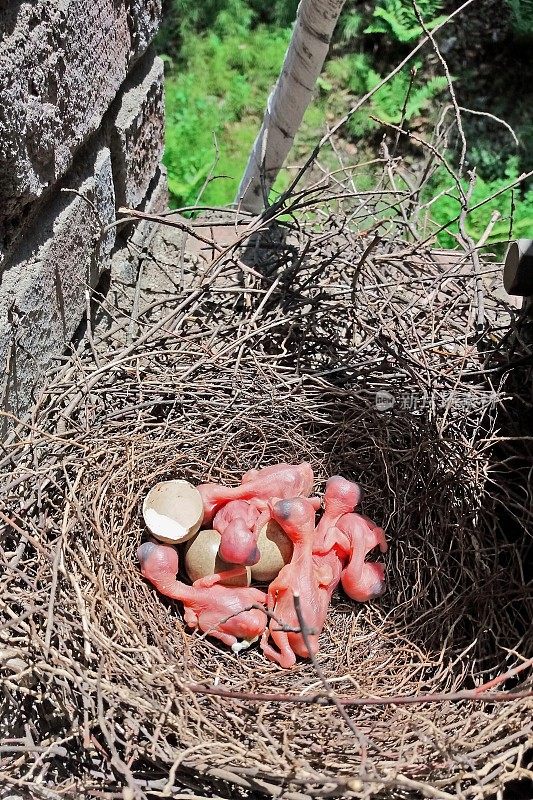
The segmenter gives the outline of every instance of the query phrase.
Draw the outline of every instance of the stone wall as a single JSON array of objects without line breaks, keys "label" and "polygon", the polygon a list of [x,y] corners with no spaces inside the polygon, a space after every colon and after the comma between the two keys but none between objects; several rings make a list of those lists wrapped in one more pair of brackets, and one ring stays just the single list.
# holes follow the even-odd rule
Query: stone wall
[{"label": "stone wall", "polygon": [[167,207],[166,180],[160,161],[164,143],[163,66],[150,47],[160,20],[162,0],[13,0],[0,4],[0,408],[18,417],[26,413],[47,372],[54,368],[85,315],[91,292],[110,265],[114,252],[123,254],[128,235],[135,238],[135,247],[142,246],[142,230],[114,228],[102,234],[103,226],[115,222],[117,209],[124,204],[157,213]]}]

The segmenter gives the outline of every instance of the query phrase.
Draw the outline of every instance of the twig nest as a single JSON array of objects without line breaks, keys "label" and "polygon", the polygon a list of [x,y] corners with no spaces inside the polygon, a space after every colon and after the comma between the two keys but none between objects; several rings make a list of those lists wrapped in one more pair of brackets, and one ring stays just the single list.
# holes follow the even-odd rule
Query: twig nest
[{"label": "twig nest", "polygon": [[[195,538],[188,542],[185,547],[185,568],[188,576],[192,582],[212,574],[234,569],[236,565],[222,560],[218,554],[221,537],[218,531],[211,529],[204,529],[199,532]],[[250,586],[251,580],[251,568],[243,566],[241,574],[220,582],[229,586]]]},{"label": "twig nest", "polygon": [[143,503],[143,515],[145,523],[152,534],[161,541],[166,543],[177,544],[188,540],[199,530],[203,517],[203,502],[199,491],[191,484],[184,480],[171,480],[158,483],[150,490]]},{"label": "twig nest", "polygon": [[276,521],[271,520],[259,531],[258,546],[261,556],[258,562],[251,567],[252,581],[260,583],[267,583],[274,579],[279,573],[283,566],[291,560],[293,551],[293,544]]}]

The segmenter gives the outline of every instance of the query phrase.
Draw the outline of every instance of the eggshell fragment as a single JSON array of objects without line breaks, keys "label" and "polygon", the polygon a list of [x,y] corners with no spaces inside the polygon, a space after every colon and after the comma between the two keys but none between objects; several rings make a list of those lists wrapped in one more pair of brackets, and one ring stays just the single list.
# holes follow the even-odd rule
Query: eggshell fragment
[{"label": "eggshell fragment", "polygon": [[256,636],[251,639],[245,639],[239,640],[235,642],[231,645],[231,648],[234,653],[238,655],[241,651],[247,649],[257,641],[260,637]]},{"label": "eggshell fragment", "polygon": [[203,517],[203,505],[202,498],[198,490],[191,484],[184,480],[171,480],[158,483],[150,490],[143,503],[143,516],[146,524],[152,534],[162,542],[176,544],[188,540],[199,530]]},{"label": "eggshell fragment", "polygon": [[[209,575],[227,570],[234,569],[237,565],[224,561],[218,554],[221,536],[217,530],[209,529],[200,531],[194,539],[186,544],[185,551],[185,567],[187,574],[192,582]],[[250,586],[251,580],[251,572],[250,567],[243,567],[242,574],[231,578],[226,581],[222,581],[223,585],[234,586]]]},{"label": "eggshell fragment", "polygon": [[251,567],[252,581],[260,583],[267,583],[274,579],[279,573],[283,566],[291,560],[293,551],[293,544],[276,521],[271,520],[260,530],[258,540],[258,547],[261,554],[260,560]]}]

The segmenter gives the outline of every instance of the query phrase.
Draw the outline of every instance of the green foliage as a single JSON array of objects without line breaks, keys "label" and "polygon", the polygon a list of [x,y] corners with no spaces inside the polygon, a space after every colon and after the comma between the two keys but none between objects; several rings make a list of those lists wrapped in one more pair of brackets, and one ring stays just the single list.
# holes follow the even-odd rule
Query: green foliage
[{"label": "green foliage", "polygon": [[299,0],[275,0],[266,4],[263,0],[250,0],[250,3],[256,13],[258,21],[278,27],[286,27],[291,26],[296,17]]},{"label": "green foliage", "polygon": [[295,18],[299,0],[274,0],[268,4],[260,0],[169,0],[165,14],[164,23],[158,35],[157,44],[158,50],[174,57],[184,62],[182,48],[193,35],[205,33],[215,33],[221,36],[246,31],[261,24],[269,24],[278,28],[290,27]]},{"label": "green foliage", "polygon": [[505,151],[497,151],[487,148],[486,144],[482,143],[476,143],[471,148],[469,152],[469,165],[476,168],[477,173],[489,181],[495,180],[500,176],[505,173],[508,157]]},{"label": "green foliage", "polygon": [[360,35],[363,23],[363,18],[361,14],[355,11],[350,11],[347,13],[342,15],[339,21],[340,33],[340,38],[343,43],[348,43],[353,40],[354,40]]},{"label": "green foliage", "polygon": [[[504,175],[492,180],[477,176],[469,205],[474,206],[483,203],[480,207],[469,213],[466,218],[466,232],[477,242],[485,231],[494,212],[498,212],[500,218],[492,229],[488,244],[506,241],[510,238],[529,237],[533,228],[533,188],[508,190],[498,194],[518,177],[518,161],[516,156],[508,157]],[[439,243],[444,247],[454,247],[457,242],[456,237],[459,230],[457,221],[447,225],[461,213],[461,205],[457,187],[450,185],[450,175],[443,168],[438,170],[431,182],[424,191],[422,200],[430,203],[430,217],[439,226],[448,225],[448,229],[439,234]],[[468,187],[467,182],[463,180],[462,185],[465,193]],[[498,196],[485,202],[494,195]]]},{"label": "green foliage", "polygon": [[250,28],[254,15],[253,11],[245,6],[241,0],[228,0],[225,8],[218,13],[213,22],[211,30],[214,34],[221,37],[241,35],[245,35]]},{"label": "green foliage", "polygon": [[170,191],[175,205],[193,204],[215,162],[216,154],[215,137],[220,153],[213,173],[217,178],[210,182],[201,202],[222,206],[232,201],[262,116],[266,97],[279,72],[290,34],[289,30],[271,31],[262,25],[252,30],[235,27],[218,14],[216,30],[225,25],[225,35],[189,35],[181,51],[188,68],[167,76],[166,85],[166,134],[164,162],[168,171]]},{"label": "green foliage", "polygon": [[[419,77],[421,64],[415,64],[416,76],[412,77],[411,71],[407,68],[398,73],[375,94],[366,106],[352,116],[347,124],[347,129],[351,137],[358,141],[375,133],[381,128],[380,123],[370,117],[374,117],[384,123],[399,125],[403,121],[410,122],[425,110],[443,93],[447,86],[446,77],[437,76],[429,79]],[[337,59],[327,64],[326,73],[328,78],[348,89],[351,94],[360,97],[375,88],[382,81],[382,76],[373,68],[370,57],[365,54],[356,54]]]},{"label": "green foliage", "polygon": [[223,36],[227,33],[234,34],[247,31],[253,23],[255,16],[254,9],[245,0],[182,0],[170,0],[169,9],[165,17],[165,21],[159,33],[157,40],[158,50],[174,57],[182,63],[185,63],[184,48],[192,37],[202,32],[207,31]]},{"label": "green foliage", "polygon": [[[278,75],[296,12],[297,0],[273,0],[269,4],[256,0],[170,0],[175,15],[169,17],[160,42],[168,75],[166,82],[167,122],[165,160],[168,170],[170,188],[175,204],[192,204],[209,176],[213,174],[201,202],[221,206],[232,201],[261,120],[268,94]],[[416,64],[414,78],[409,69],[402,70],[373,96],[367,105],[351,117],[345,129],[347,137],[355,141],[360,159],[369,143],[382,129],[380,122],[398,125],[402,120],[420,127],[434,117],[447,82],[443,77],[434,77],[423,64]],[[374,88],[383,79],[375,55],[359,52],[336,56],[334,49],[318,82],[315,101],[309,106],[290,160],[300,164],[324,129],[326,121],[340,118],[353,101]],[[467,215],[467,231],[475,241],[482,235],[494,211],[501,215],[490,236],[491,244],[508,238],[512,211],[514,236],[530,236],[533,228],[533,189],[515,190],[513,210],[511,191],[504,192]],[[519,173],[518,158],[509,159],[504,146],[491,147],[478,140],[468,153],[469,164],[478,170],[471,205],[479,203],[506,187]],[[366,32],[383,33],[401,44],[412,41],[422,33],[410,0],[379,0]],[[446,225],[461,213],[458,193],[445,169],[439,168],[423,193],[422,201],[428,204],[430,227]],[[341,18],[337,36],[341,52],[354,48],[366,22],[358,4],[351,0]],[[533,30],[533,0],[506,0],[512,11],[517,31]],[[417,4],[428,28],[440,23],[443,0],[417,0]],[[522,170],[533,128],[525,116],[517,131],[526,147],[521,154]],[[362,169],[354,175],[358,190],[372,189],[374,175]],[[454,247],[458,230],[457,222],[438,236],[441,246]],[[279,176],[274,190],[281,191],[288,185],[290,171],[284,170]]]},{"label": "green foliage", "polygon": [[513,28],[518,35],[530,38],[533,36],[533,0],[506,0],[507,5],[510,9]]},{"label": "green foliage", "polygon": [[[420,25],[411,0],[382,0],[382,4],[377,5],[373,13],[373,20],[364,32],[386,34],[401,44],[408,44],[422,35],[423,29]],[[447,17],[441,14],[444,4],[443,0],[417,0],[417,7],[426,27],[432,29],[441,23]]]}]

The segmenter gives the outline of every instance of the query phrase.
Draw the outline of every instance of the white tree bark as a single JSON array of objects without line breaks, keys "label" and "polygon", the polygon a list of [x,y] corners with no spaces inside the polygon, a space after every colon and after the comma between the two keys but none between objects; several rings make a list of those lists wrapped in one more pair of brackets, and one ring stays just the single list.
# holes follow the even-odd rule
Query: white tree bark
[{"label": "white tree bark", "polygon": [[331,38],[345,0],[300,0],[296,23],[279,78],[269,98],[262,125],[256,140],[235,200],[242,209],[259,214],[265,206],[266,199],[291,147],[307,107],[311,100],[314,87],[328,52]]}]

